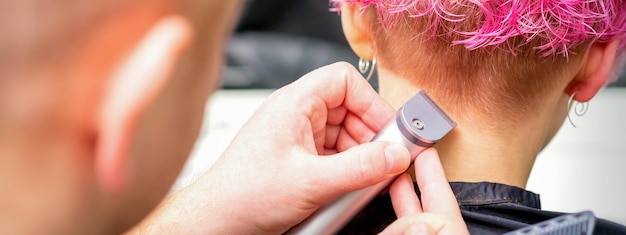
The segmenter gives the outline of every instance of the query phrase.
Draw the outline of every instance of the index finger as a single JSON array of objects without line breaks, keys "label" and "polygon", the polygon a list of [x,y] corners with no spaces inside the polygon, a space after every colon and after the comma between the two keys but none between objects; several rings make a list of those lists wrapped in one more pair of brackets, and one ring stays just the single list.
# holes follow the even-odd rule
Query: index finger
[{"label": "index finger", "polygon": [[290,85],[290,95],[295,100],[305,100],[318,99],[324,103],[329,110],[343,105],[348,111],[358,117],[371,129],[375,131],[379,131],[395,113],[394,109],[379,96],[376,92],[354,67],[348,63],[344,62],[338,62],[318,69],[304,76]]},{"label": "index finger", "polygon": [[416,180],[421,193],[422,207],[425,212],[452,212],[459,213],[460,210],[456,199],[447,180],[437,152],[434,148],[429,148],[420,154],[416,159],[414,164]]}]

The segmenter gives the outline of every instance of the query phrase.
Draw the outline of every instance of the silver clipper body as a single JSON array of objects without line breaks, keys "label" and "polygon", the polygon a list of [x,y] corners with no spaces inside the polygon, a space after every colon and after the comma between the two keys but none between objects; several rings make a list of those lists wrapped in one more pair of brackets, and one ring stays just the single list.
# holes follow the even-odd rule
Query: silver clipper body
[{"label": "silver clipper body", "polygon": [[[456,126],[456,123],[449,118],[428,96],[424,91],[421,91],[402,106],[397,113],[395,118],[388,123],[371,141],[391,141],[403,144],[409,151],[412,157],[412,163],[420,152],[435,144]],[[304,234],[308,235],[327,234],[335,234],[340,230],[362,209],[396,179],[390,179],[370,187],[352,192],[335,199],[319,208],[315,213],[299,224],[291,228],[286,234]]]}]

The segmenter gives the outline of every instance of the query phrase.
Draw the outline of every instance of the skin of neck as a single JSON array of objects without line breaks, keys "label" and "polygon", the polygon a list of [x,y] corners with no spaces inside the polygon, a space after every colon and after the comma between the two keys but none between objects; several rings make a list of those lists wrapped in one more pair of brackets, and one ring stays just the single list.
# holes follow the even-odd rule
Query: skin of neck
[{"label": "skin of neck", "polygon": [[[568,96],[561,90],[555,89],[545,94],[545,98],[539,107],[525,117],[522,122],[499,122],[495,120],[485,120],[484,116],[473,115],[469,107],[470,112],[451,112],[444,101],[426,91],[429,95],[457,123],[456,127],[434,146],[438,151],[448,182],[491,182],[505,184],[525,188],[528,178],[537,155],[556,133],[563,122],[568,112],[567,105]],[[383,68],[379,67],[379,94],[397,110],[409,99],[424,88]],[[567,83],[561,83],[558,87],[565,87]],[[414,172],[411,168],[408,172]]]}]

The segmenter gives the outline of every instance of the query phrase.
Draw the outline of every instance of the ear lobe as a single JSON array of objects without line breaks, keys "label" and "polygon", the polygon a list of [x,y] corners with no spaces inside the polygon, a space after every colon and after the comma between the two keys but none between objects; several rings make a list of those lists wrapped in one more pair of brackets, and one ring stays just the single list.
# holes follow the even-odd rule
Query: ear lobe
[{"label": "ear lobe", "polygon": [[342,4],[341,15],[342,26],[344,34],[348,42],[355,54],[361,58],[368,60],[373,60],[374,56],[374,49],[373,39],[371,34],[368,20],[363,11],[359,8],[357,4],[347,4]]},{"label": "ear lobe", "polygon": [[120,63],[108,82],[108,90],[104,91],[98,126],[98,139],[95,156],[97,176],[102,185],[107,192],[116,193],[123,189],[126,180],[124,176],[125,165],[134,129],[138,118],[154,100],[166,84],[178,59],[191,40],[191,29],[188,22],[183,18],[175,16],[170,16],[159,21],[151,28],[134,48],[125,60]]},{"label": "ear lobe", "polygon": [[586,102],[592,99],[605,84],[610,74],[620,42],[619,40],[615,40],[609,43],[593,43],[590,48],[587,54],[587,59],[582,69],[575,79],[571,81],[568,85],[567,91],[568,95],[575,94],[574,99],[580,102]]}]

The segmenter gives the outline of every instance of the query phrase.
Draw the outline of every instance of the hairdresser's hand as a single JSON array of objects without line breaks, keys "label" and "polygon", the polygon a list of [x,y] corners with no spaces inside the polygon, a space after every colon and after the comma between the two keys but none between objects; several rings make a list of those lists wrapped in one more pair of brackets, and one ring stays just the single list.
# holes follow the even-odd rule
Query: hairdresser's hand
[{"label": "hairdresser's hand", "polygon": [[236,222],[238,231],[246,234],[281,233],[306,218],[323,204],[340,195],[375,184],[405,171],[410,163],[409,153],[402,145],[387,143],[370,143],[358,146],[369,141],[395,114],[395,110],[382,100],[357,71],[350,64],[338,63],[317,70],[276,92],[267,100],[244,126],[220,159],[207,175],[206,180],[210,181],[211,199],[220,203],[210,203],[211,209],[220,218],[212,218],[223,223]]},{"label": "hairdresser's hand", "polygon": [[164,225],[156,231],[174,231],[178,233],[223,234],[280,234],[305,219],[323,204],[338,196],[351,191],[367,187],[404,172],[410,164],[410,157],[407,149],[400,145],[385,142],[367,143],[395,114],[395,110],[382,100],[357,71],[348,63],[337,63],[317,70],[272,94],[243,127],[221,157],[205,175],[193,184],[170,197],[163,205],[153,221],[161,221]]},{"label": "hairdresser's hand", "polygon": [[421,203],[415,192],[413,182],[408,174],[399,177],[390,187],[390,192],[394,209],[398,218],[395,222],[385,229],[381,234],[389,235],[404,234],[448,234],[453,235],[469,233],[461,215],[457,201],[447,181],[436,150],[432,148],[425,151],[418,156],[414,163],[416,179],[421,193]]}]

